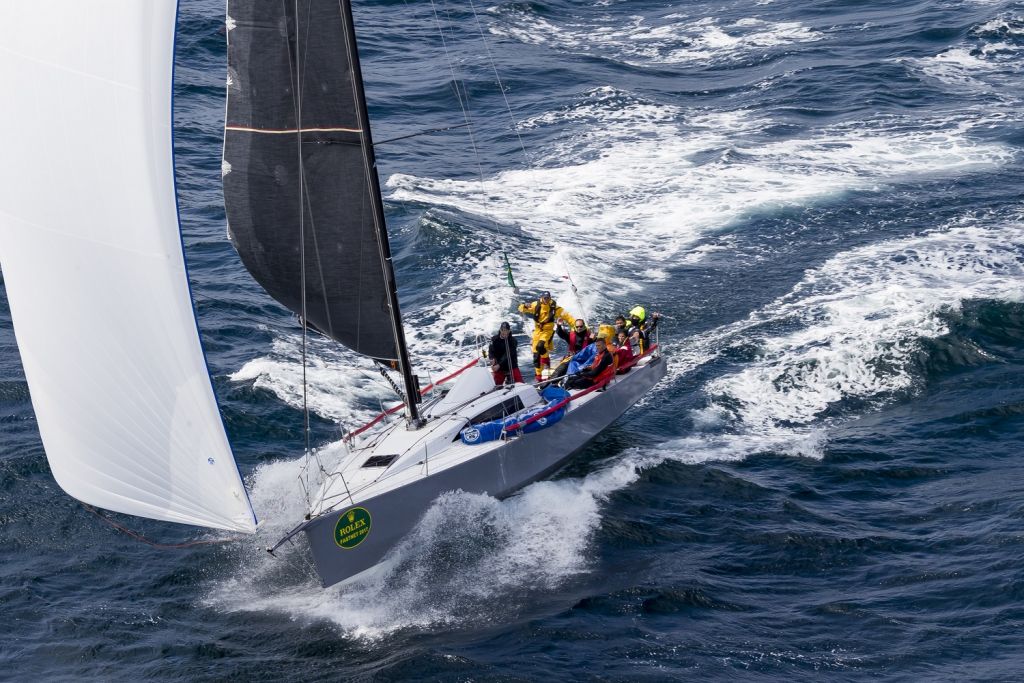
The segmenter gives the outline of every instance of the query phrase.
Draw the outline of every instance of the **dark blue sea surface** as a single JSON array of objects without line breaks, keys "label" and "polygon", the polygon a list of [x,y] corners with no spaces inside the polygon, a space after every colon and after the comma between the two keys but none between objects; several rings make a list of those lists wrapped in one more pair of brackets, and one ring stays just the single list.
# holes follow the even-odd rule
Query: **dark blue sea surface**
[{"label": "dark blue sea surface", "polygon": [[[303,442],[301,335],[294,318],[251,281],[226,238],[219,167],[226,68],[223,1],[181,0],[175,93],[176,164],[185,244],[203,339],[231,441],[263,526],[257,538],[170,551],[152,547],[114,530],[61,491],[49,476],[4,299],[0,305],[0,677],[15,680],[699,680],[845,678],[1020,680],[1024,663],[1024,3],[995,0],[538,1],[497,3],[365,0],[354,8],[407,329],[420,372],[435,377],[478,353],[477,341],[507,318],[525,332],[500,262],[504,250],[524,291],[550,289],[568,310],[605,320],[639,303],[666,314],[659,336],[671,364],[668,378],[552,480],[535,484],[506,501],[459,493],[444,495],[400,548],[391,569],[342,589],[320,589],[300,545],[270,557],[261,549],[300,520],[307,506],[300,482]],[[343,430],[369,418],[390,395],[370,365],[321,339],[313,339],[308,370],[314,444],[329,461]],[[163,543],[222,539],[220,534],[112,514],[117,522]],[[391,142],[382,141],[466,121],[457,92],[474,126]]]}]

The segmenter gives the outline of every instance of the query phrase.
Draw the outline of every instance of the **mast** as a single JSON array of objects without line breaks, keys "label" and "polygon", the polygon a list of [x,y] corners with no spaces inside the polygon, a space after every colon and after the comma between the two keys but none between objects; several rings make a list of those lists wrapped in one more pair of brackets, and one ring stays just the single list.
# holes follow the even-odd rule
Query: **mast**
[{"label": "mast", "polygon": [[407,416],[410,428],[417,429],[424,423],[419,413],[418,404],[420,396],[409,358],[397,293],[397,287],[387,230],[382,197],[376,163],[355,32],[350,0],[341,0],[346,36],[346,48],[349,54],[357,114],[363,142],[362,147],[367,179],[370,186],[374,226],[379,249],[398,360],[406,395]]}]

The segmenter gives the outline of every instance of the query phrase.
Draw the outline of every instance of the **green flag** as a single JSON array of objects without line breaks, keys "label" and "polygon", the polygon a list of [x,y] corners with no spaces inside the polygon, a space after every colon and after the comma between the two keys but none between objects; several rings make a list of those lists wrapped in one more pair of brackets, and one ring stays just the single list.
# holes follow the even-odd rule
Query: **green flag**
[{"label": "green flag", "polygon": [[505,265],[507,280],[508,285],[512,287],[514,291],[518,292],[518,288],[514,281],[512,269],[506,253],[503,251],[503,256]]}]

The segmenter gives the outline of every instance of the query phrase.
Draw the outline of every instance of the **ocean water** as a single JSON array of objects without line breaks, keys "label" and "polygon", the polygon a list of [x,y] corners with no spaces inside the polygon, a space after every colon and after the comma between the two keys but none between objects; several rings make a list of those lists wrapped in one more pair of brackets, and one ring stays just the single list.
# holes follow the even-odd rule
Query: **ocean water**
[{"label": "ocean water", "polygon": [[[12,680],[426,680],[431,681],[843,679],[1018,680],[1024,673],[1024,166],[1024,3],[999,0],[532,1],[489,4],[458,0],[370,0],[354,7],[376,140],[464,122],[456,91],[468,100],[473,136],[461,129],[379,144],[378,157],[412,354],[422,374],[435,377],[478,353],[477,340],[507,318],[524,330],[500,263],[505,250],[524,291],[550,290],[572,312],[606,320],[638,303],[666,314],[660,338],[671,365],[668,378],[556,476],[503,501],[455,492],[441,497],[396,553],[392,568],[343,589],[320,589],[299,548],[284,547],[275,559],[261,549],[302,518],[301,336],[293,318],[250,280],[226,239],[219,173],[225,68],[223,1],[181,0],[175,110],[179,202],[199,321],[229,434],[263,528],[256,538],[175,550],[157,549],[116,531],[61,492],[48,473],[5,303],[0,299],[0,677]],[[308,371],[314,445],[330,459],[342,431],[369,418],[390,395],[370,366],[323,340],[312,340]],[[220,534],[114,515],[118,522],[161,543],[224,539]]]}]

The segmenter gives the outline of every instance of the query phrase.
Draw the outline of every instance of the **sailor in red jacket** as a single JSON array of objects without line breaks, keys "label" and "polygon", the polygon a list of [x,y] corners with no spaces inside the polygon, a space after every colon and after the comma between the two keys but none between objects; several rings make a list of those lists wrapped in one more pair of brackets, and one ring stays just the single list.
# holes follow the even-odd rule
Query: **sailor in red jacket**
[{"label": "sailor in red jacket", "polygon": [[586,346],[594,341],[593,335],[582,318],[577,318],[574,323],[572,330],[567,330],[559,320],[556,329],[557,335],[566,342],[568,346],[567,355],[571,356],[575,354]]},{"label": "sailor in red jacket", "polygon": [[624,374],[629,371],[635,356],[631,347],[629,335],[625,330],[621,330],[617,333],[618,339],[618,346],[615,352],[618,358],[617,369],[616,374]]}]

